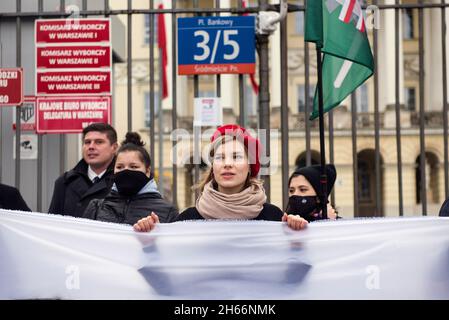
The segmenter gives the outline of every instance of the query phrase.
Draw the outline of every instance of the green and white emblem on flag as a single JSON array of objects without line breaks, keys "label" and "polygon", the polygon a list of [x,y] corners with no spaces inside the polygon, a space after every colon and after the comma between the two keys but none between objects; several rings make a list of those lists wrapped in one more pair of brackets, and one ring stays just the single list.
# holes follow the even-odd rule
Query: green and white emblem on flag
[{"label": "green and white emblem on flag", "polygon": [[[306,9],[305,32],[305,41],[312,42],[321,47],[324,54],[322,65],[323,87],[323,108],[325,113],[337,106],[350,94],[374,73],[374,62],[366,32],[363,12],[358,0],[308,0]],[[313,110],[310,119],[312,120],[318,117],[318,95],[316,90],[314,99]]]}]

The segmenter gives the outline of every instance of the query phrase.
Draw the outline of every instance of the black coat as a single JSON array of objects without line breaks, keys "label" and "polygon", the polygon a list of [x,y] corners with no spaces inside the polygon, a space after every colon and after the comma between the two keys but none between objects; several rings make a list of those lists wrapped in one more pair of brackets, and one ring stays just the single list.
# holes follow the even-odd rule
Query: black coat
[{"label": "black coat", "polygon": [[24,200],[17,188],[2,184],[0,184],[0,208],[5,209],[16,210],[27,211],[31,211]]},{"label": "black coat", "polygon": [[439,216],[447,216],[445,217],[449,216],[449,198],[447,199],[446,199],[441,208],[439,212]]},{"label": "black coat", "polygon": [[146,217],[151,214],[152,211],[157,214],[161,223],[168,222],[172,222],[178,215],[178,211],[174,206],[163,199],[159,193],[145,193],[129,197],[123,196],[113,190],[103,199],[98,199],[92,200],[84,213],[83,218],[85,218],[102,221],[134,225],[139,219]]},{"label": "black coat", "polygon": [[108,194],[112,186],[114,175],[113,171],[114,165],[114,160],[109,166],[99,182],[93,184],[88,175],[88,165],[83,159],[71,170],[66,172],[55,181],[54,191],[48,213],[67,215],[78,217],[82,216],[90,201],[94,199],[102,199]]},{"label": "black coat", "polygon": [[[257,217],[252,220],[255,220],[278,221],[282,221],[283,211],[276,206],[268,203],[263,204],[263,208]],[[179,215],[175,221],[194,220],[203,220],[205,219],[201,216],[196,207],[190,207],[185,210]]]}]

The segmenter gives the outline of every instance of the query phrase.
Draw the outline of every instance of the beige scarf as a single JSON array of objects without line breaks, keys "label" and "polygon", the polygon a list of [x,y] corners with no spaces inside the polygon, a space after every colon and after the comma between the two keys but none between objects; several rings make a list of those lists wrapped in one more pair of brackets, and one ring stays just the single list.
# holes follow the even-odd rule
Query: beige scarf
[{"label": "beige scarf", "polygon": [[260,213],[267,198],[262,183],[258,182],[253,182],[251,185],[240,192],[235,194],[225,194],[218,191],[213,188],[212,181],[206,184],[203,191],[197,200],[196,207],[202,217],[206,219],[235,219],[237,220],[252,219],[256,218]]}]

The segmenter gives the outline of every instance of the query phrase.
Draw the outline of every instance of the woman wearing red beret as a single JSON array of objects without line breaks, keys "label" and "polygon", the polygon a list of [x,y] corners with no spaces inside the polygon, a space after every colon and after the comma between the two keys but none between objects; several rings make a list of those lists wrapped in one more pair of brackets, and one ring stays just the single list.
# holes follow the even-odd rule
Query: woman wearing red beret
[{"label": "woman wearing red beret", "polygon": [[[266,196],[262,181],[256,178],[260,168],[260,142],[249,134],[245,129],[236,125],[226,125],[218,128],[211,139],[211,146],[209,155],[212,166],[210,170],[198,187],[201,193],[196,202],[195,207],[188,208],[179,215],[175,221],[190,220],[214,219],[252,220],[285,221],[293,230],[299,230],[305,228],[307,224],[306,220],[297,215],[288,215],[277,207],[266,202]],[[151,215],[138,221],[134,226],[136,231],[151,231],[159,220],[156,214],[152,213]]]}]

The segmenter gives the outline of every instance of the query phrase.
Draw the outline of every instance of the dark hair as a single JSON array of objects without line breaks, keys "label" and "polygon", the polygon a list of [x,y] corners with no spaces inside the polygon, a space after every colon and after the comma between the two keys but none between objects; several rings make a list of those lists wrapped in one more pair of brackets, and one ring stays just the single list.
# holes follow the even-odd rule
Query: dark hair
[{"label": "dark hair", "polygon": [[299,169],[298,168],[294,171],[296,172],[293,172],[288,181],[288,188],[290,188],[290,186],[292,179],[300,175],[300,174],[295,171]]},{"label": "dark hair", "polygon": [[[288,187],[290,187],[291,181],[294,177],[296,177],[300,175],[304,176],[311,185],[317,194],[321,199],[323,195],[321,188],[321,165],[313,165],[297,168],[291,176],[289,180]],[[336,180],[337,175],[335,166],[332,164],[326,164],[325,169],[327,177],[327,196],[329,196],[332,189]]]},{"label": "dark hair", "polygon": [[136,132],[127,132],[126,135],[125,140],[122,141],[121,146],[117,151],[117,155],[122,152],[124,152],[135,151],[139,153],[139,157],[142,162],[144,163],[146,168],[149,168],[151,165],[151,159],[149,154],[145,148],[143,146],[146,144],[141,140],[141,136]]},{"label": "dark hair", "polygon": [[96,131],[97,132],[105,133],[107,136],[111,144],[117,143],[117,133],[115,129],[110,125],[106,123],[93,123],[83,129],[82,134],[83,139],[84,139],[87,133],[90,132]]}]

